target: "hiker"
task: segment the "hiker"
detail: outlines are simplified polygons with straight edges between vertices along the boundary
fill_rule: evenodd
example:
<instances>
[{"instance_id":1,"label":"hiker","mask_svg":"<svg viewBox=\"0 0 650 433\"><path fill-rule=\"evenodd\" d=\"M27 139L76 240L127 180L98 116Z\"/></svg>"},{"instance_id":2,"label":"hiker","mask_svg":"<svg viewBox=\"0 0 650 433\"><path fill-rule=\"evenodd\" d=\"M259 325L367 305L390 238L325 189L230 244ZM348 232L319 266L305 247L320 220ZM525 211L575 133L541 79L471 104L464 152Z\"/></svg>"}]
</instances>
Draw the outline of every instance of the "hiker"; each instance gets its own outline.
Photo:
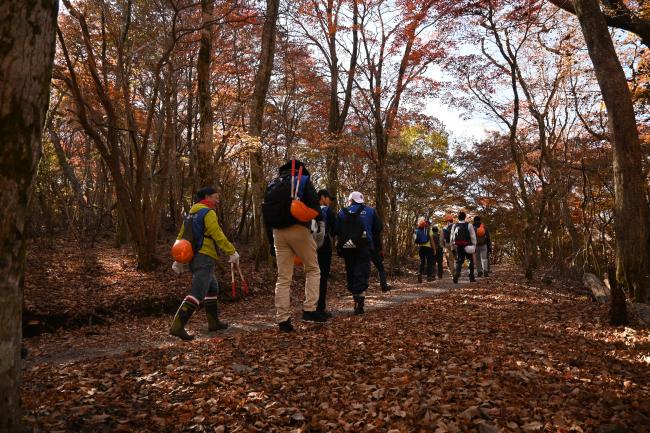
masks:
<instances>
[{"instance_id":1,"label":"hiker","mask_svg":"<svg viewBox=\"0 0 650 433\"><path fill-rule=\"evenodd\" d=\"M413 234L414 243L418 248L418 252L420 260L418 278L418 283L422 283L422 277L426 268L427 281L433 281L433 264L435 251L432 242L432 232L428 221L423 217L419 217L417 221L417 226Z\"/></svg>"},{"instance_id":2,"label":"hiker","mask_svg":"<svg viewBox=\"0 0 650 433\"><path fill-rule=\"evenodd\" d=\"M476 259L476 268L478 277L488 277L489 273L489 255L491 254L492 248L489 230L487 228L481 221L480 215L473 218L473 225L475 230L477 241L477 245L475 255Z\"/></svg>"},{"instance_id":3,"label":"hiker","mask_svg":"<svg viewBox=\"0 0 650 433\"><path fill-rule=\"evenodd\" d=\"M184 340L191 340L195 337L187 333L185 327L193 313L203 304L207 318L209 331L222 330L228 328L228 324L220 321L218 317L218 305L217 305L219 286L214 274L217 257L217 245L229 258L229 262L235 264L239 263L239 255L234 247L226 237L219 224L215 210L220 194L212 187L205 187L198 190L196 194L196 202L191 208L188 216L184 221L177 239L185 239L191 234L194 252L189 268L192 273L192 282L190 294L185 297L175 315L170 330L170 334Z\"/></svg>"},{"instance_id":4,"label":"hiker","mask_svg":"<svg viewBox=\"0 0 650 433\"><path fill-rule=\"evenodd\" d=\"M441 240L443 247L447 266L450 276L454 276L455 262L455 251L454 247L451 242L451 232L453 225L453 217L450 215L445 215L445 219L446 225L442 230L442 235Z\"/></svg>"},{"instance_id":5,"label":"hiker","mask_svg":"<svg viewBox=\"0 0 650 433\"><path fill-rule=\"evenodd\" d=\"M317 254L320 271L320 280L319 295L316 310L322 313L327 317L331 317L331 313L327 311L326 306L328 279L330 274L332 257L332 240L336 235L336 216L330 207L331 201L335 198L325 189L321 189L318 194L321 212L321 224L319 228L321 232L322 238L320 245L317 244Z\"/></svg>"},{"instance_id":6,"label":"hiker","mask_svg":"<svg viewBox=\"0 0 650 433\"><path fill-rule=\"evenodd\" d=\"M337 253L344 258L346 267L347 289L352 293L354 302L354 315L364 314L365 293L368 288L371 255L373 251L379 249L380 245L374 243L379 239L381 231L381 223L374 208L365 205L363 194L355 190L348 196L348 207L340 210L338 216L338 234Z\"/></svg>"},{"instance_id":7,"label":"hiker","mask_svg":"<svg viewBox=\"0 0 650 433\"><path fill-rule=\"evenodd\" d=\"M440 231L437 225L431 227L432 238L434 249L434 255L433 259L434 269L433 275L435 276L437 274L438 279L442 279L443 273L442 267L443 261L444 249L442 244Z\"/></svg>"},{"instance_id":8,"label":"hiker","mask_svg":"<svg viewBox=\"0 0 650 433\"><path fill-rule=\"evenodd\" d=\"M466 215L462 210L458 215L458 222L452 227L450 240L456 251L457 256L455 266L455 271L453 277L453 282L457 284L464 261L467 259L469 263L469 278L470 282L475 282L473 256L476 246L476 237L473 225L465 221Z\"/></svg>"},{"instance_id":9,"label":"hiker","mask_svg":"<svg viewBox=\"0 0 650 433\"><path fill-rule=\"evenodd\" d=\"M271 252L276 258L278 273L275 291L276 321L281 332L290 332L295 331L291 322L290 287L294 268L295 256L304 264L305 278L305 299L303 305L302 321L324 322L328 319L320 312L316 311L319 293L320 272L317 255L317 245L311 233L311 219L321 220L318 195L311 181L309 172L300 160L291 160L278 168L278 177L268 184L262 208L264 221L271 246ZM294 205L299 205L300 213L296 213Z\"/></svg>"}]
</instances>

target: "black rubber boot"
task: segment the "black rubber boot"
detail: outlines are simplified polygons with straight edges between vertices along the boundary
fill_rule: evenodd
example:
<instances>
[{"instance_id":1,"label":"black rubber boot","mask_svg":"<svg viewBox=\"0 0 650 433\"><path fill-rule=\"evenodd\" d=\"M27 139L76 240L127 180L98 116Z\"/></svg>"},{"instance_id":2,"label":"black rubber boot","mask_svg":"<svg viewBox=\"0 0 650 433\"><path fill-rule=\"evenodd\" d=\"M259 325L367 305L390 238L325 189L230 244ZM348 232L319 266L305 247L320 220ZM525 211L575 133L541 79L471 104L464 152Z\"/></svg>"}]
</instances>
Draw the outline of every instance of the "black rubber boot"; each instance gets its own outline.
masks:
<instances>
[{"instance_id":1,"label":"black rubber boot","mask_svg":"<svg viewBox=\"0 0 650 433\"><path fill-rule=\"evenodd\" d=\"M281 322L278 323L280 333L281 332L290 333L290 332L294 332L294 328L291 322L290 318L285 321Z\"/></svg>"},{"instance_id":2,"label":"black rubber boot","mask_svg":"<svg viewBox=\"0 0 650 433\"><path fill-rule=\"evenodd\" d=\"M195 312L197 307L193 304L187 301L183 301L177 311L170 328L170 334L179 338L186 341L193 340L194 336L187 333L185 327L193 313Z\"/></svg>"},{"instance_id":3,"label":"black rubber boot","mask_svg":"<svg viewBox=\"0 0 650 433\"><path fill-rule=\"evenodd\" d=\"M355 295L354 297L353 295L354 303L354 314L357 315L364 314L364 304L365 298L361 296Z\"/></svg>"},{"instance_id":4,"label":"black rubber boot","mask_svg":"<svg viewBox=\"0 0 650 433\"><path fill-rule=\"evenodd\" d=\"M470 274L469 279L470 282L476 282L476 279L473 274Z\"/></svg>"},{"instance_id":5,"label":"black rubber boot","mask_svg":"<svg viewBox=\"0 0 650 433\"><path fill-rule=\"evenodd\" d=\"M454 273L453 278L453 282L454 284L458 283L458 275L455 275Z\"/></svg>"},{"instance_id":6,"label":"black rubber boot","mask_svg":"<svg viewBox=\"0 0 650 433\"><path fill-rule=\"evenodd\" d=\"M211 299L204 301L204 306L208 323L208 330L212 332L215 331L224 330L228 328L228 324L220 321L218 317L218 308L216 299Z\"/></svg>"},{"instance_id":7,"label":"black rubber boot","mask_svg":"<svg viewBox=\"0 0 650 433\"><path fill-rule=\"evenodd\" d=\"M422 274L418 274L418 283L422 283L423 279Z\"/></svg>"}]
</instances>

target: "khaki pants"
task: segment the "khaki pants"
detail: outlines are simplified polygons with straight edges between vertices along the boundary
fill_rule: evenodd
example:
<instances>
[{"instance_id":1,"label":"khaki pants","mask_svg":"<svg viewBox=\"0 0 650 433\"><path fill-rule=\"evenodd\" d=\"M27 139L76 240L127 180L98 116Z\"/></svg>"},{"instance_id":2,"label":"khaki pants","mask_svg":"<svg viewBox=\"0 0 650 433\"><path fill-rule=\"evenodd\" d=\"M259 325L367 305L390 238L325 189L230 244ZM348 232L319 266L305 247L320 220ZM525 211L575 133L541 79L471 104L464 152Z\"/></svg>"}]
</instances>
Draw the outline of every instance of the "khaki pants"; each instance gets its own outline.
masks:
<instances>
[{"instance_id":1,"label":"khaki pants","mask_svg":"<svg viewBox=\"0 0 650 433\"><path fill-rule=\"evenodd\" d=\"M278 277L275 290L276 319L278 323L285 321L291 317L290 292L290 286L292 281L294 266L294 256L298 256L304 264L306 278L305 285L305 300L303 306L303 311L316 311L319 294L320 272L317 256L317 246L309 229L301 225L296 224L287 228L273 230L278 272Z\"/></svg>"},{"instance_id":2,"label":"khaki pants","mask_svg":"<svg viewBox=\"0 0 650 433\"><path fill-rule=\"evenodd\" d=\"M451 276L453 277L455 265L455 259L451 245L447 246L445 246L444 251L445 256L448 270Z\"/></svg>"}]
</instances>

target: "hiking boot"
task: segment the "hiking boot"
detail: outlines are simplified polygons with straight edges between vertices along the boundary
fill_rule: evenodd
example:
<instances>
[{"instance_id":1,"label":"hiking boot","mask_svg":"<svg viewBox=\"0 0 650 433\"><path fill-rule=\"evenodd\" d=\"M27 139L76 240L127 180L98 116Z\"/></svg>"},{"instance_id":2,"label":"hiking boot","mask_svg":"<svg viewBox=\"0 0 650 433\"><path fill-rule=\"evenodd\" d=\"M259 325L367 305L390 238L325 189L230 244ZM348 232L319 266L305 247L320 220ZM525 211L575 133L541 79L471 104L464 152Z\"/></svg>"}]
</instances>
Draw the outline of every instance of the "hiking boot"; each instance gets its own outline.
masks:
<instances>
[{"instance_id":1,"label":"hiking boot","mask_svg":"<svg viewBox=\"0 0 650 433\"><path fill-rule=\"evenodd\" d=\"M458 283L458 277L459 276L455 275L453 277L453 283L456 284Z\"/></svg>"},{"instance_id":2,"label":"hiking boot","mask_svg":"<svg viewBox=\"0 0 650 433\"><path fill-rule=\"evenodd\" d=\"M384 286L383 285L381 289L383 293L389 292L391 289L391 287L387 285Z\"/></svg>"},{"instance_id":3,"label":"hiking boot","mask_svg":"<svg viewBox=\"0 0 650 433\"><path fill-rule=\"evenodd\" d=\"M479 271L477 275L479 277L483 277L484 275L482 271Z\"/></svg>"},{"instance_id":4,"label":"hiking boot","mask_svg":"<svg viewBox=\"0 0 650 433\"><path fill-rule=\"evenodd\" d=\"M279 331L287 333L294 332L295 330L291 323L291 319L287 319L286 321L280 322L278 323Z\"/></svg>"},{"instance_id":5,"label":"hiking boot","mask_svg":"<svg viewBox=\"0 0 650 433\"><path fill-rule=\"evenodd\" d=\"M333 316L331 312L324 310L317 309L316 312L322 315L327 319L329 319Z\"/></svg>"},{"instance_id":6,"label":"hiking boot","mask_svg":"<svg viewBox=\"0 0 650 433\"><path fill-rule=\"evenodd\" d=\"M179 338L186 341L194 340L194 336L187 333L185 327L193 313L195 312L197 307L193 304L187 301L183 301L177 311L170 328L170 334Z\"/></svg>"},{"instance_id":7,"label":"hiking boot","mask_svg":"<svg viewBox=\"0 0 650 433\"><path fill-rule=\"evenodd\" d=\"M355 296L354 299L354 314L357 315L364 314L364 304L365 298L360 296Z\"/></svg>"},{"instance_id":8,"label":"hiking boot","mask_svg":"<svg viewBox=\"0 0 650 433\"><path fill-rule=\"evenodd\" d=\"M422 283L423 280L422 275L423 274L419 274L418 277L418 283Z\"/></svg>"},{"instance_id":9,"label":"hiking boot","mask_svg":"<svg viewBox=\"0 0 650 433\"><path fill-rule=\"evenodd\" d=\"M303 311L302 319L303 321L316 322L326 322L327 318L324 312L316 311Z\"/></svg>"},{"instance_id":10,"label":"hiking boot","mask_svg":"<svg viewBox=\"0 0 650 433\"><path fill-rule=\"evenodd\" d=\"M485 271L483 275L483 276L487 278L489 276L489 272L487 271Z\"/></svg>"},{"instance_id":11,"label":"hiking boot","mask_svg":"<svg viewBox=\"0 0 650 433\"><path fill-rule=\"evenodd\" d=\"M470 275L469 277L469 281L472 282L476 282L476 277L475 279L474 275Z\"/></svg>"},{"instance_id":12,"label":"hiking boot","mask_svg":"<svg viewBox=\"0 0 650 433\"><path fill-rule=\"evenodd\" d=\"M427 278L427 282L431 282L435 280L435 277L431 276L428 276Z\"/></svg>"},{"instance_id":13,"label":"hiking boot","mask_svg":"<svg viewBox=\"0 0 650 433\"><path fill-rule=\"evenodd\" d=\"M218 319L218 314L217 299L210 299L205 301L204 302L204 306L208 323L208 330L211 332L228 329L229 325L227 323L223 322Z\"/></svg>"}]
</instances>

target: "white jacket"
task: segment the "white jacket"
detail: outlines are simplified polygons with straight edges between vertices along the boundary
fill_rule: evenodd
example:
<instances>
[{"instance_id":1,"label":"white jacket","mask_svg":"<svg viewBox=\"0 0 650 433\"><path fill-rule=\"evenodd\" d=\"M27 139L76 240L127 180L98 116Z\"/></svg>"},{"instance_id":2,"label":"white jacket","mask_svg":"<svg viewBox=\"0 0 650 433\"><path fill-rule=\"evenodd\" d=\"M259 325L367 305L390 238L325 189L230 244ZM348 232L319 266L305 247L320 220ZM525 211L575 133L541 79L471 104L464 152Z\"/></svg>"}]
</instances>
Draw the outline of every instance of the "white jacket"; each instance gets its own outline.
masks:
<instances>
[{"instance_id":1,"label":"white jacket","mask_svg":"<svg viewBox=\"0 0 650 433\"><path fill-rule=\"evenodd\" d=\"M473 224L469 223L465 221L461 221L461 223L467 223L470 235L470 244L472 245L476 245L477 241L476 234L474 229ZM457 231L458 227L458 223L455 223L452 227L451 231L450 242L453 248L455 245L455 238Z\"/></svg>"}]
</instances>

